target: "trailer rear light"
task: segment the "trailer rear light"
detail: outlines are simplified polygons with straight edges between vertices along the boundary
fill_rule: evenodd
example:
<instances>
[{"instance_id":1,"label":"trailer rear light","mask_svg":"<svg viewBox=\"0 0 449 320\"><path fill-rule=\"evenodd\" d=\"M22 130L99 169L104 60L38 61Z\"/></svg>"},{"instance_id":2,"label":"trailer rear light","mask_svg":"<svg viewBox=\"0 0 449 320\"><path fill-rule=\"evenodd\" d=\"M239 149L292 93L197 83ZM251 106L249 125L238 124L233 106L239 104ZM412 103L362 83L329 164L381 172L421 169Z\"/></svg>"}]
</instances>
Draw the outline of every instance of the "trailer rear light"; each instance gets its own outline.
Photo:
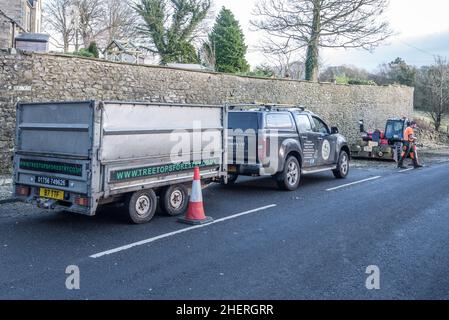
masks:
<instances>
[{"instance_id":1,"label":"trailer rear light","mask_svg":"<svg viewBox=\"0 0 449 320\"><path fill-rule=\"evenodd\" d=\"M85 206L85 207L89 206L89 201L87 197L84 197L78 196L76 197L75 198L74 203L77 205L81 206Z\"/></svg>"},{"instance_id":2,"label":"trailer rear light","mask_svg":"<svg viewBox=\"0 0 449 320\"><path fill-rule=\"evenodd\" d=\"M30 192L30 187L22 186L16 186L16 195L19 196L29 196Z\"/></svg>"}]
</instances>

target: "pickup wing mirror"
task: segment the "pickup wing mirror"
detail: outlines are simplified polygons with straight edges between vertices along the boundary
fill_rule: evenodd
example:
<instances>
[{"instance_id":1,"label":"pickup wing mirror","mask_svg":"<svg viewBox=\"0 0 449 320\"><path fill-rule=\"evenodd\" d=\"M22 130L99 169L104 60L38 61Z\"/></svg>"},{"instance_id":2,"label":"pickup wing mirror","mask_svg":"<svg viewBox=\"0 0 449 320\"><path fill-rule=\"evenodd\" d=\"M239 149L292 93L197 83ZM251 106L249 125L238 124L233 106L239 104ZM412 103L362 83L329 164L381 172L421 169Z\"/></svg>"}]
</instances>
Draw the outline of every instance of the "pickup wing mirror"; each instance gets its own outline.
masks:
<instances>
[{"instance_id":1,"label":"pickup wing mirror","mask_svg":"<svg viewBox=\"0 0 449 320\"><path fill-rule=\"evenodd\" d=\"M339 132L339 131L338 127L332 127L331 130L331 134L338 134Z\"/></svg>"}]
</instances>

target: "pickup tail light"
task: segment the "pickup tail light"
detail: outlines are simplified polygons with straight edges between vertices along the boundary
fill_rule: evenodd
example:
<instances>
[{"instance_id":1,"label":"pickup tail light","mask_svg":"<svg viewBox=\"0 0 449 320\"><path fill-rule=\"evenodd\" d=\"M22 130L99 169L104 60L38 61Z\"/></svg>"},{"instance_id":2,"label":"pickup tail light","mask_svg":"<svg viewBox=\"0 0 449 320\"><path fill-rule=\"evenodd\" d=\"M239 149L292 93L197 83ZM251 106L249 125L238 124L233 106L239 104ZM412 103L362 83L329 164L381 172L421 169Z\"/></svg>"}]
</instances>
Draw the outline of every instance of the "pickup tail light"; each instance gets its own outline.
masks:
<instances>
[{"instance_id":1,"label":"pickup tail light","mask_svg":"<svg viewBox=\"0 0 449 320\"><path fill-rule=\"evenodd\" d=\"M259 162L264 163L266 159L267 155L267 137L264 135L259 135L258 142L258 154Z\"/></svg>"},{"instance_id":2,"label":"pickup tail light","mask_svg":"<svg viewBox=\"0 0 449 320\"><path fill-rule=\"evenodd\" d=\"M77 205L87 207L89 206L89 199L86 197L80 196L76 196L78 197L75 197L74 203Z\"/></svg>"},{"instance_id":3,"label":"pickup tail light","mask_svg":"<svg viewBox=\"0 0 449 320\"><path fill-rule=\"evenodd\" d=\"M30 187L22 186L16 186L16 187L15 191L17 196L21 196L25 197L29 196L30 192Z\"/></svg>"}]
</instances>

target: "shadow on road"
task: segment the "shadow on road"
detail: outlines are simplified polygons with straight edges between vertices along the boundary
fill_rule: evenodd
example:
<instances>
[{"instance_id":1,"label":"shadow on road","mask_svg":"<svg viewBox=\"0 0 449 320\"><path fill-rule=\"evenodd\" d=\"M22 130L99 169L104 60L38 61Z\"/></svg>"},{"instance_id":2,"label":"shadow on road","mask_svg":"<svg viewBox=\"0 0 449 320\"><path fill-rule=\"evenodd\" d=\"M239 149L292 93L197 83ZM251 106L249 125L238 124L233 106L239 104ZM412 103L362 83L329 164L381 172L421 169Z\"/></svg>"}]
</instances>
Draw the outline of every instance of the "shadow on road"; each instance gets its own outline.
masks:
<instances>
[{"instance_id":1,"label":"shadow on road","mask_svg":"<svg viewBox=\"0 0 449 320\"><path fill-rule=\"evenodd\" d=\"M271 192L281 192L277 186L273 178L269 177L258 177L254 178L248 177L239 177L236 183L231 185L221 185L221 188L231 190L237 190L240 192L244 191L248 193L264 190ZM310 187L321 184L325 181L331 181L335 180L331 172L322 174L316 174L304 176L301 177L300 188Z\"/></svg>"}]
</instances>

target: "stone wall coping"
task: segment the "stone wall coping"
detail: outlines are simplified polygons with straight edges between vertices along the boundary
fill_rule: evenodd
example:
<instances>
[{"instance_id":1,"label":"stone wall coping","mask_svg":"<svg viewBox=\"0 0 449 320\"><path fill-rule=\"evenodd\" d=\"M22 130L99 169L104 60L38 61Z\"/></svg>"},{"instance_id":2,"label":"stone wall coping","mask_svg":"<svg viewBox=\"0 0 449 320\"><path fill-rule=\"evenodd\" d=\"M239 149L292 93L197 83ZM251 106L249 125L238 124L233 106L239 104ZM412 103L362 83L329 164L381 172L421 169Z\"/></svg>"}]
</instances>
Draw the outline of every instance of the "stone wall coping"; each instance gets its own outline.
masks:
<instances>
[{"instance_id":1,"label":"stone wall coping","mask_svg":"<svg viewBox=\"0 0 449 320\"><path fill-rule=\"evenodd\" d=\"M321 85L355 87L360 87L367 88L365 87L380 88L384 87L403 88L408 88L413 89L415 88L399 84L385 85L364 85L342 84L337 84L329 82L314 82L310 81L281 78L272 78L240 75L218 72L203 70L196 70L159 65L154 65L140 64L125 62L112 61L96 58L77 56L68 54L52 52L48 53L19 51L21 55L37 56L60 57L62 58L86 60L100 63L131 66L136 67L142 67L154 69L161 69L197 73L221 76L228 76L242 78L270 81L278 81L300 83L315 85Z\"/></svg>"}]
</instances>

